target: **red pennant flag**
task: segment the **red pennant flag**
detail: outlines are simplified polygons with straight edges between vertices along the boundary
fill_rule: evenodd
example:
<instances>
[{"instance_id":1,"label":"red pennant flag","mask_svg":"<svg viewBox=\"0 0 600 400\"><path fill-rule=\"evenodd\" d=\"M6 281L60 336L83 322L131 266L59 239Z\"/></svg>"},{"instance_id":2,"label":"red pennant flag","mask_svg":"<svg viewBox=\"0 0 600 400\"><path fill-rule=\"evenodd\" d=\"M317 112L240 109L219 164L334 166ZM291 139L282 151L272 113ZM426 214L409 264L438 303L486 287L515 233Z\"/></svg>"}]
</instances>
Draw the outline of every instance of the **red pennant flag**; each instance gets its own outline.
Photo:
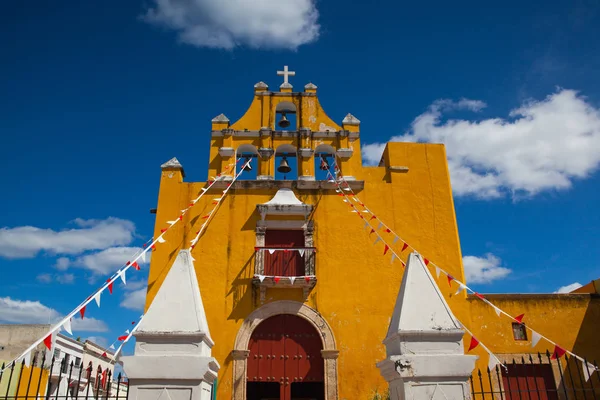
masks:
<instances>
[{"instance_id":1,"label":"red pennant flag","mask_svg":"<svg viewBox=\"0 0 600 400\"><path fill-rule=\"evenodd\" d=\"M258 247L254 247L254 250L257 251L260 249Z\"/></svg>"},{"instance_id":2,"label":"red pennant flag","mask_svg":"<svg viewBox=\"0 0 600 400\"><path fill-rule=\"evenodd\" d=\"M119 336L118 339L120 341L125 341L123 340L127 339L127 335L123 335L125 336Z\"/></svg>"},{"instance_id":3,"label":"red pennant flag","mask_svg":"<svg viewBox=\"0 0 600 400\"><path fill-rule=\"evenodd\" d=\"M369 219L372 220L378 218L374 215L371 215L373 216Z\"/></svg>"},{"instance_id":4,"label":"red pennant flag","mask_svg":"<svg viewBox=\"0 0 600 400\"><path fill-rule=\"evenodd\" d=\"M190 248L190 249L194 249L195 245L191 245Z\"/></svg>"},{"instance_id":5,"label":"red pennant flag","mask_svg":"<svg viewBox=\"0 0 600 400\"><path fill-rule=\"evenodd\" d=\"M83 306L80 310L81 319L84 319L85 311L86 310L86 306Z\"/></svg>"},{"instance_id":6,"label":"red pennant flag","mask_svg":"<svg viewBox=\"0 0 600 400\"><path fill-rule=\"evenodd\" d=\"M342 193L338 193L338 196L342 196L343 198L344 194Z\"/></svg>"},{"instance_id":7,"label":"red pennant flag","mask_svg":"<svg viewBox=\"0 0 600 400\"><path fill-rule=\"evenodd\" d=\"M139 271L140 269L140 267L138 263L136 262L135 261L132 265L132 267Z\"/></svg>"},{"instance_id":8,"label":"red pennant flag","mask_svg":"<svg viewBox=\"0 0 600 400\"><path fill-rule=\"evenodd\" d=\"M51 350L52 342L52 334L50 334L43 340L44 344L48 350Z\"/></svg>"},{"instance_id":9,"label":"red pennant flag","mask_svg":"<svg viewBox=\"0 0 600 400\"><path fill-rule=\"evenodd\" d=\"M366 207L363 203L359 203L362 207L366 208Z\"/></svg>"},{"instance_id":10,"label":"red pennant flag","mask_svg":"<svg viewBox=\"0 0 600 400\"><path fill-rule=\"evenodd\" d=\"M210 215L211 214L208 214L202 217L204 219L208 219Z\"/></svg>"},{"instance_id":11,"label":"red pennant flag","mask_svg":"<svg viewBox=\"0 0 600 400\"><path fill-rule=\"evenodd\" d=\"M145 242L143 245L143 248L146 248L147 246L147 245Z\"/></svg>"},{"instance_id":12,"label":"red pennant flag","mask_svg":"<svg viewBox=\"0 0 600 400\"><path fill-rule=\"evenodd\" d=\"M523 317L524 319L524 314L520 314L522 315L517 315L519 316L515 317L514 318L517 322L522 323Z\"/></svg>"},{"instance_id":13,"label":"red pennant flag","mask_svg":"<svg viewBox=\"0 0 600 400\"><path fill-rule=\"evenodd\" d=\"M105 352L103 352L101 356L101 357L106 358L107 358L107 353Z\"/></svg>"},{"instance_id":14,"label":"red pennant flag","mask_svg":"<svg viewBox=\"0 0 600 400\"><path fill-rule=\"evenodd\" d=\"M486 299L484 297L484 296L476 292L475 291L475 296L481 299L482 300Z\"/></svg>"},{"instance_id":15,"label":"red pennant flag","mask_svg":"<svg viewBox=\"0 0 600 400\"><path fill-rule=\"evenodd\" d=\"M193 201L192 203L189 203L189 207L195 206L194 205Z\"/></svg>"},{"instance_id":16,"label":"red pennant flag","mask_svg":"<svg viewBox=\"0 0 600 400\"><path fill-rule=\"evenodd\" d=\"M180 221L184 220L183 219L183 215L180 215L179 218Z\"/></svg>"},{"instance_id":17,"label":"red pennant flag","mask_svg":"<svg viewBox=\"0 0 600 400\"><path fill-rule=\"evenodd\" d=\"M449 275L447 277L449 285L450 286L451 286L451 282L454 280L453 276Z\"/></svg>"},{"instance_id":18,"label":"red pennant flag","mask_svg":"<svg viewBox=\"0 0 600 400\"><path fill-rule=\"evenodd\" d=\"M406 250L407 247L408 249L408 244L406 243L404 243L401 251L402 252Z\"/></svg>"},{"instance_id":19,"label":"red pennant flag","mask_svg":"<svg viewBox=\"0 0 600 400\"><path fill-rule=\"evenodd\" d=\"M108 369L106 369L102 372L101 379L101 384L103 388L106 387L107 375Z\"/></svg>"},{"instance_id":20,"label":"red pennant flag","mask_svg":"<svg viewBox=\"0 0 600 400\"><path fill-rule=\"evenodd\" d=\"M373 229L372 228L369 235L376 232L375 231L374 229Z\"/></svg>"},{"instance_id":21,"label":"red pennant flag","mask_svg":"<svg viewBox=\"0 0 600 400\"><path fill-rule=\"evenodd\" d=\"M383 253L384 255L388 252L389 248L390 247L386 244L384 248L384 253Z\"/></svg>"},{"instance_id":22,"label":"red pennant flag","mask_svg":"<svg viewBox=\"0 0 600 400\"><path fill-rule=\"evenodd\" d=\"M425 265L426 265L427 267L430 262L426 257L424 260Z\"/></svg>"},{"instance_id":23,"label":"red pennant flag","mask_svg":"<svg viewBox=\"0 0 600 400\"><path fill-rule=\"evenodd\" d=\"M468 351L469 352L478 346L479 342L473 335L471 338L470 345Z\"/></svg>"},{"instance_id":24,"label":"red pennant flag","mask_svg":"<svg viewBox=\"0 0 600 400\"><path fill-rule=\"evenodd\" d=\"M218 204L218 201L217 200L213 200L212 204L214 205Z\"/></svg>"},{"instance_id":25,"label":"red pennant flag","mask_svg":"<svg viewBox=\"0 0 600 400\"><path fill-rule=\"evenodd\" d=\"M310 281L310 277L309 276L305 276L305 280L308 284Z\"/></svg>"},{"instance_id":26,"label":"red pennant flag","mask_svg":"<svg viewBox=\"0 0 600 400\"><path fill-rule=\"evenodd\" d=\"M566 350L557 345L555 345L554 351L551 357L551 359L558 359L562 357L566 352Z\"/></svg>"},{"instance_id":27,"label":"red pennant flag","mask_svg":"<svg viewBox=\"0 0 600 400\"><path fill-rule=\"evenodd\" d=\"M109 278L107 281L109 283L108 288L110 294L114 293L113 292L113 288L114 280L112 283ZM83 319L83 314L82 317Z\"/></svg>"},{"instance_id":28,"label":"red pennant flag","mask_svg":"<svg viewBox=\"0 0 600 400\"><path fill-rule=\"evenodd\" d=\"M387 233L391 233L391 231L388 227L385 231Z\"/></svg>"},{"instance_id":29,"label":"red pennant flag","mask_svg":"<svg viewBox=\"0 0 600 400\"><path fill-rule=\"evenodd\" d=\"M280 277L274 277L274 282L277 283L280 281Z\"/></svg>"},{"instance_id":30,"label":"red pennant flag","mask_svg":"<svg viewBox=\"0 0 600 400\"><path fill-rule=\"evenodd\" d=\"M161 233L165 233L167 230L167 228L162 228L161 231Z\"/></svg>"},{"instance_id":31,"label":"red pennant flag","mask_svg":"<svg viewBox=\"0 0 600 400\"><path fill-rule=\"evenodd\" d=\"M362 219L364 219L364 217L360 214L357 215Z\"/></svg>"},{"instance_id":32,"label":"red pennant flag","mask_svg":"<svg viewBox=\"0 0 600 400\"><path fill-rule=\"evenodd\" d=\"M156 246L154 245L152 245L151 248L152 250L156 250Z\"/></svg>"}]
</instances>

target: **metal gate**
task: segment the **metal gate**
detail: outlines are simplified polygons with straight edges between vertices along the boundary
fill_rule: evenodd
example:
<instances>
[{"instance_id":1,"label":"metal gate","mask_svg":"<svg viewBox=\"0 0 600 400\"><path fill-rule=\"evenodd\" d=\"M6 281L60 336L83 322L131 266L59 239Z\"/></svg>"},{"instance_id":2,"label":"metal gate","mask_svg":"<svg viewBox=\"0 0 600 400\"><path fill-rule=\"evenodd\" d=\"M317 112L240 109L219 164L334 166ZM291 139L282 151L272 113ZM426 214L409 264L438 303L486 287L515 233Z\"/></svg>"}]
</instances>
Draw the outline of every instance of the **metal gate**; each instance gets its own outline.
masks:
<instances>
[{"instance_id":1,"label":"metal gate","mask_svg":"<svg viewBox=\"0 0 600 400\"><path fill-rule=\"evenodd\" d=\"M247 364L248 387L247 388L248 400L278 399L276 400L324 399L324 362L321 355L322 343L318 333L312 325L303 318L293 315L282 314L268 318L264 321L254 330L249 343L250 352Z\"/></svg>"}]
</instances>

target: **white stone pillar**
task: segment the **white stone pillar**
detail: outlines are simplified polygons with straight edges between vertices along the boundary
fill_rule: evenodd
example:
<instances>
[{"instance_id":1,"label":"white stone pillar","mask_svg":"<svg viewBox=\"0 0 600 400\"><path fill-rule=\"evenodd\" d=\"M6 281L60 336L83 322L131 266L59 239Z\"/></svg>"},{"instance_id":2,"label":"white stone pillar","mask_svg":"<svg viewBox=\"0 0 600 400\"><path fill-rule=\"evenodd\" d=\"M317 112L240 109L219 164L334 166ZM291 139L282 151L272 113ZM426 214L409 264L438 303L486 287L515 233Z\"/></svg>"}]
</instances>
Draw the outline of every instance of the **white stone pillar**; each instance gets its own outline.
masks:
<instances>
[{"instance_id":1,"label":"white stone pillar","mask_svg":"<svg viewBox=\"0 0 600 400\"><path fill-rule=\"evenodd\" d=\"M412 253L409 257L387 335L383 342L386 347L386 359L377 364L381 374L389 384L391 400L461 400L470 399L470 391L468 381L474 369L477 356L465 355L462 338L465 333L451 311L432 276L417 253Z\"/></svg>"},{"instance_id":2,"label":"white stone pillar","mask_svg":"<svg viewBox=\"0 0 600 400\"><path fill-rule=\"evenodd\" d=\"M211 349L214 343L211 339L192 258L188 250L181 250L135 334L136 339L135 354L121 359L125 374L129 380L129 400L211 400L212 384L220 367L215 358L211 357Z\"/></svg>"}]
</instances>

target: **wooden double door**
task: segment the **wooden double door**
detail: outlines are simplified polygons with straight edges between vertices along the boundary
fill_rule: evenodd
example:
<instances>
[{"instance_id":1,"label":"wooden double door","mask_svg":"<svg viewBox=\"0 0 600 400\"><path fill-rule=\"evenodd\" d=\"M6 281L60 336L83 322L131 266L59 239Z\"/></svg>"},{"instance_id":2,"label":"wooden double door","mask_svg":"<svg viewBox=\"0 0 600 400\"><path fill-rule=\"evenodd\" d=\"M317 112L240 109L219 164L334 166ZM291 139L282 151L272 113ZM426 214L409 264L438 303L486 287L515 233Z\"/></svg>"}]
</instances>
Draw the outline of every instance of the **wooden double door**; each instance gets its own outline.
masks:
<instances>
[{"instance_id":1,"label":"wooden double door","mask_svg":"<svg viewBox=\"0 0 600 400\"><path fill-rule=\"evenodd\" d=\"M280 276L305 276L305 266L304 259L297 250L289 251L285 251L265 252L264 265L265 275ZM293 248L305 248L304 230L267 230L265 237L265 247L280 249Z\"/></svg>"},{"instance_id":2,"label":"wooden double door","mask_svg":"<svg viewBox=\"0 0 600 400\"><path fill-rule=\"evenodd\" d=\"M307 320L294 315L282 314L268 318L264 321L254 330L249 343L250 354L247 363L247 400L324 400L324 362L321 355L322 341L317 331Z\"/></svg>"}]
</instances>

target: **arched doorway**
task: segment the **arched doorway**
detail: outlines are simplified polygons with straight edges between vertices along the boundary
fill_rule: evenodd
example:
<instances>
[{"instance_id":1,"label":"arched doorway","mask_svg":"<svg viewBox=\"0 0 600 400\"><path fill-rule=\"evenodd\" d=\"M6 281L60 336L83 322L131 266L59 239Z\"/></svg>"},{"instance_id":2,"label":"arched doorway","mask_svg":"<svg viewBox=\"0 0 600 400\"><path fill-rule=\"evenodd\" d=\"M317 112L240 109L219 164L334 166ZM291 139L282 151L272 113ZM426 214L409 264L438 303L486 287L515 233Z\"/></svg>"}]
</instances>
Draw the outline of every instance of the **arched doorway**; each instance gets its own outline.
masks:
<instances>
[{"instance_id":1,"label":"arched doorway","mask_svg":"<svg viewBox=\"0 0 600 400\"><path fill-rule=\"evenodd\" d=\"M321 355L322 341L317 330L305 319L291 314L280 314L266 319L253 331L249 343L249 354L247 364L247 400L324 400L324 361Z\"/></svg>"}]
</instances>

